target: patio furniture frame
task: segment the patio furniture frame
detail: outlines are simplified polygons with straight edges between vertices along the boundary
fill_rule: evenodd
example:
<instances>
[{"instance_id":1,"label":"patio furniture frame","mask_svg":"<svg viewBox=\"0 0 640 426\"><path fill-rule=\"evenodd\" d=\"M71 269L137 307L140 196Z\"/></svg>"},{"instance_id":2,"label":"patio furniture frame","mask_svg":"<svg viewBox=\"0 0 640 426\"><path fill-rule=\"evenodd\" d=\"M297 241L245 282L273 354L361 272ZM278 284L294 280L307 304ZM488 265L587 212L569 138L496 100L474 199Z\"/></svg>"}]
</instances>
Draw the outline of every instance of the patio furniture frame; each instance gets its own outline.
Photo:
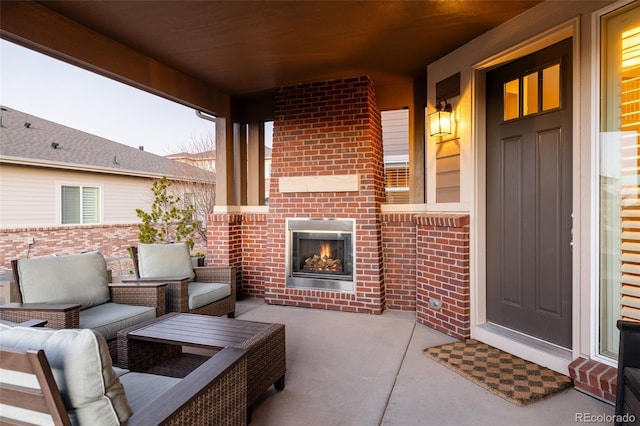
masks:
<instances>
[{"instance_id":1,"label":"patio furniture frame","mask_svg":"<svg viewBox=\"0 0 640 426\"><path fill-rule=\"evenodd\" d=\"M194 267L195 278L193 282L218 283L226 283L230 285L231 291L230 295L222 299L195 309L189 309L188 281L188 277L176 277L146 278L140 277L138 258L138 248L134 246L129 248L129 252L132 258L136 278L128 278L121 280L126 283L145 283L161 281L167 283L167 312L177 312L199 314L215 316L221 316L226 315L230 318L235 318L236 292L236 279L237 271L236 267L231 266L227 267L216 267L212 266Z\"/></svg>"},{"instance_id":2,"label":"patio furniture frame","mask_svg":"<svg viewBox=\"0 0 640 426\"><path fill-rule=\"evenodd\" d=\"M214 356L210 358L170 389L128 419L126 425L194 424L246 425L246 350L234 348L226 348ZM20 386L0 384L0 403L50 414L56 425L71 425L70 420L44 351L38 350L17 351L8 349L0 349L0 368L36 375L41 390ZM0 415L0 423L11 422Z\"/></svg>"},{"instance_id":3,"label":"patio furniture frame","mask_svg":"<svg viewBox=\"0 0 640 426\"><path fill-rule=\"evenodd\" d=\"M46 321L48 328L58 329L79 328L80 304L59 304L14 302L8 304L0 305L0 319L20 323L31 320L39 320ZM155 307L156 317L164 315L166 311L166 293L165 289L166 283L160 282L137 283L133 284L121 283L112 283L111 271L108 269L108 275L110 298L112 302L130 305ZM22 295L20 291L17 260L12 260L13 278L21 301ZM112 358L117 359L117 338L107 341Z\"/></svg>"},{"instance_id":4,"label":"patio furniture frame","mask_svg":"<svg viewBox=\"0 0 640 426\"><path fill-rule=\"evenodd\" d=\"M122 330L118 333L119 367L134 370L146 370L151 366L181 354L183 345L203 348L220 349L222 344L232 347L247 350L247 416L250 420L252 406L272 384L278 392L285 388L286 358L285 324L263 323L225 318L212 318L180 313L169 313L161 317ZM163 322L161 337L156 332L146 333L145 329ZM179 333L186 328L191 330L188 335ZM172 323L170 319L186 319ZM220 334L216 333L216 328L221 328ZM139 331L139 336L129 335ZM190 323L190 327L186 327L186 323Z\"/></svg>"}]
</instances>

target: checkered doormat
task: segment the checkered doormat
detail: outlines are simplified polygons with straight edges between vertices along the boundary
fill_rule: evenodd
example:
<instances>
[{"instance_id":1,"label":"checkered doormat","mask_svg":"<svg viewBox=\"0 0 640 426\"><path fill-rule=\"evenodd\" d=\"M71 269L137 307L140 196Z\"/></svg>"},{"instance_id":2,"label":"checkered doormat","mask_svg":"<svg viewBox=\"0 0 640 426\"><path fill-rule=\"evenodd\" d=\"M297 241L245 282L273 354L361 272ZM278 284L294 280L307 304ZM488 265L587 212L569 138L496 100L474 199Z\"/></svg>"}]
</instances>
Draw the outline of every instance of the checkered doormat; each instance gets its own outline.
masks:
<instances>
[{"instance_id":1,"label":"checkered doormat","mask_svg":"<svg viewBox=\"0 0 640 426\"><path fill-rule=\"evenodd\" d=\"M491 392L519 406L523 406L547 397L572 385L572 379L566 376L513 355L473 339L424 349L424 354Z\"/></svg>"}]
</instances>

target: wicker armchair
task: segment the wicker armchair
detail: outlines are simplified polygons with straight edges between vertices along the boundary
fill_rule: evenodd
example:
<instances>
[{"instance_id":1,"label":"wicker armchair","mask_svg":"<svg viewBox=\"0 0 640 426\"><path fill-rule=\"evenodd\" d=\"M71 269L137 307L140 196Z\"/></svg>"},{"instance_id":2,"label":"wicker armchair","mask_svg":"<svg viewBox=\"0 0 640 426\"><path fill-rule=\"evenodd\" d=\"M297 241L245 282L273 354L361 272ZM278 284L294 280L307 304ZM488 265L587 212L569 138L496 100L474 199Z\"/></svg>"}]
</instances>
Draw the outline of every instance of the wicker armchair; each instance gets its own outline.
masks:
<instances>
[{"instance_id":1,"label":"wicker armchair","mask_svg":"<svg viewBox=\"0 0 640 426\"><path fill-rule=\"evenodd\" d=\"M200 357L200 362L192 362L186 374L175 376L116 369L112 367L105 341L102 336L89 330L57 330L43 329L33 332L26 328L19 327L9 330L0 328L0 369L9 373L0 378L0 403L4 407L0 423L17 424L96 425L119 424L136 425L183 424L244 426L246 422L246 349L226 348L211 357ZM29 376L12 374L14 372L36 376L30 383L26 380ZM176 359L179 371L184 372L184 362ZM165 373L170 366L162 366Z\"/></svg>"},{"instance_id":2,"label":"wicker armchair","mask_svg":"<svg viewBox=\"0 0 640 426\"><path fill-rule=\"evenodd\" d=\"M236 294L236 267L193 267L186 244L142 244L138 247L130 247L129 252L132 258L135 272L137 278L123 279L124 283L139 283L161 281L167 283L167 311L218 316L226 315L230 318L234 318L235 314ZM209 287L218 294L208 298ZM197 291L199 295L193 296ZM221 289L226 293L220 293ZM195 297L201 297L198 301Z\"/></svg>"},{"instance_id":3,"label":"wicker armchair","mask_svg":"<svg viewBox=\"0 0 640 426\"><path fill-rule=\"evenodd\" d=\"M163 315L166 311L166 283L155 282L135 284L111 283L111 271L106 268L106 263L101 253L94 252L64 256L50 256L12 261L14 281L18 290L19 302L0 305L0 320L19 323L34 319L46 321L48 328L59 329L91 328L102 334L108 343L111 355L115 359L117 355L117 330Z\"/></svg>"},{"instance_id":4,"label":"wicker armchair","mask_svg":"<svg viewBox=\"0 0 640 426\"><path fill-rule=\"evenodd\" d=\"M619 320L616 325L620 331L620 337L618 363L617 390L616 400L615 421L616 426L620 425L635 424L640 418L640 322L636 322Z\"/></svg>"}]
</instances>

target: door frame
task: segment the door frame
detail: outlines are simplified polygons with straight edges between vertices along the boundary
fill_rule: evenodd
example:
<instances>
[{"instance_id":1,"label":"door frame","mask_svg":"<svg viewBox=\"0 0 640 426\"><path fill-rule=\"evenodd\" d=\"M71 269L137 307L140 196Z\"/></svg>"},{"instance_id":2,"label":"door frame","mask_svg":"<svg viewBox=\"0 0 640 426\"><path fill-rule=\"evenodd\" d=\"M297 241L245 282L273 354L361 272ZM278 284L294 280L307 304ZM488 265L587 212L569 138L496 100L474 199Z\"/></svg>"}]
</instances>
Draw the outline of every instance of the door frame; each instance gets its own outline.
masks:
<instances>
[{"instance_id":1,"label":"door frame","mask_svg":"<svg viewBox=\"0 0 640 426\"><path fill-rule=\"evenodd\" d=\"M472 156L474 160L474 189L472 193L472 217L474 217L475 230L471 236L471 336L486 343L568 375L568 364L580 354L580 335L586 331L581 328L581 301L585 296L588 304L589 295L581 291L580 283L583 275L580 266L581 253L585 248L580 240L580 230L583 219L588 221L588 209L581 208L580 198L581 190L580 172L581 168L580 115L580 23L578 17L571 20L477 63L472 66L472 127L474 131L472 139ZM487 323L486 316L486 168L486 96L485 79L487 71L516 58L522 57L556 43L572 36L572 51L573 73L572 77L573 93L571 101L573 105L572 132L574 142L572 162L573 176L573 229L572 278L572 350L567 350L543 341Z\"/></svg>"}]
</instances>

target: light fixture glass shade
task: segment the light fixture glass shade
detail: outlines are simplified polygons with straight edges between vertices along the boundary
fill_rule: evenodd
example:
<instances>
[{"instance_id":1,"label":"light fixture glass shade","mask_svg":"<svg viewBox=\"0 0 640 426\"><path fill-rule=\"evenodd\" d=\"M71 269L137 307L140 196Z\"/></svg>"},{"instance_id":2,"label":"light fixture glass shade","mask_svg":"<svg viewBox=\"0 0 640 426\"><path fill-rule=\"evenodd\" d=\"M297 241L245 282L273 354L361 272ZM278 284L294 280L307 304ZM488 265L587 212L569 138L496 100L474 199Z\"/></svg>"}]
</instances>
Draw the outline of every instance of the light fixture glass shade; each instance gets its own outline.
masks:
<instances>
[{"instance_id":1,"label":"light fixture glass shade","mask_svg":"<svg viewBox=\"0 0 640 426\"><path fill-rule=\"evenodd\" d=\"M429 121L430 136L436 136L451 135L451 117L452 113L450 111L442 110L438 110L428 115Z\"/></svg>"}]
</instances>

